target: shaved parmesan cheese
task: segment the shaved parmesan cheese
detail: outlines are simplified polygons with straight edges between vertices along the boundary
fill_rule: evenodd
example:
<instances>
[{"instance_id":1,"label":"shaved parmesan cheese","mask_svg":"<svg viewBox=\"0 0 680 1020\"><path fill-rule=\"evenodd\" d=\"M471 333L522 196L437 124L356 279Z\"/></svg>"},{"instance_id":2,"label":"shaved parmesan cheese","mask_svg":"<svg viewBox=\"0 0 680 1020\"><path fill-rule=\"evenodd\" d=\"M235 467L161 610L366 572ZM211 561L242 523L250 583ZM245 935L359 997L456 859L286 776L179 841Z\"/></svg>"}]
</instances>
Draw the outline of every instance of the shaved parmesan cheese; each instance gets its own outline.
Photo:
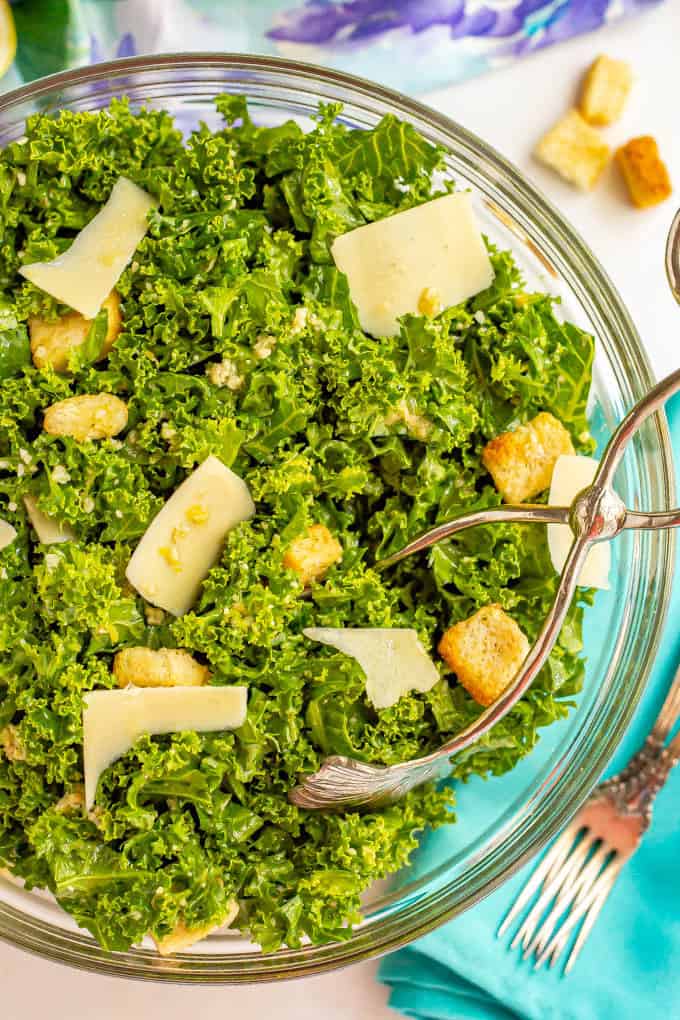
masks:
<instances>
[{"instance_id":1,"label":"shaved parmesan cheese","mask_svg":"<svg viewBox=\"0 0 680 1020\"><path fill-rule=\"evenodd\" d=\"M14 541L17 535L16 529L6 521L0 519L0 550L4 549Z\"/></svg>"},{"instance_id":2,"label":"shaved parmesan cheese","mask_svg":"<svg viewBox=\"0 0 680 1020\"><path fill-rule=\"evenodd\" d=\"M570 506L576 496L592 482L599 465L597 459L576 455L562 455L557 459L553 471L548 503L554 506ZM611 563L611 555L609 543L602 542L593 546L589 552L578 580L579 586L609 589L608 577ZM557 572L561 573L573 540L571 529L566 525L551 525L547 525L549 552L554 567Z\"/></svg>"},{"instance_id":3,"label":"shaved parmesan cheese","mask_svg":"<svg viewBox=\"0 0 680 1020\"><path fill-rule=\"evenodd\" d=\"M433 314L462 302L490 286L494 273L485 245L475 218L469 193L459 193L445 196L356 229L337 238L330 249L337 267L347 275L352 300L357 309L362 329L375 336L388 336L398 333L398 318L405 314Z\"/></svg>"},{"instance_id":4,"label":"shaved parmesan cheese","mask_svg":"<svg viewBox=\"0 0 680 1020\"><path fill-rule=\"evenodd\" d=\"M439 672L420 642L416 630L404 628L307 628L302 632L310 639L329 645L355 658L366 675L366 695L376 709L384 709L396 704L401 697L411 691L425 692L431 689L440 678Z\"/></svg>"},{"instance_id":5,"label":"shaved parmesan cheese","mask_svg":"<svg viewBox=\"0 0 680 1020\"><path fill-rule=\"evenodd\" d=\"M75 533L67 523L61 523L40 510L34 497L27 494L24 498L24 502L28 516L40 542L45 545L67 542L75 539Z\"/></svg>"},{"instance_id":6,"label":"shaved parmesan cheese","mask_svg":"<svg viewBox=\"0 0 680 1020\"><path fill-rule=\"evenodd\" d=\"M246 484L216 457L210 455L176 490L153 520L137 546L126 571L126 578L147 601L177 616L184 614L195 604L205 577L220 557L227 531L253 515L255 507Z\"/></svg>"},{"instance_id":7,"label":"shaved parmesan cheese","mask_svg":"<svg viewBox=\"0 0 680 1020\"><path fill-rule=\"evenodd\" d=\"M94 803L98 782L102 772L128 751L139 737L146 733L152 735L187 731L206 732L238 729L244 723L247 712L247 688L242 686L220 687L203 686L198 687L148 688L131 687L120 690L97 690L84 695L83 728L85 789L86 810L90 810Z\"/></svg>"},{"instance_id":8,"label":"shaved parmesan cheese","mask_svg":"<svg viewBox=\"0 0 680 1020\"><path fill-rule=\"evenodd\" d=\"M89 319L93 319L116 284L148 229L147 214L155 204L155 200L127 178L121 177L115 184L107 201L91 221L80 231L67 251L50 262L28 264L20 268L20 273L38 287Z\"/></svg>"}]
</instances>

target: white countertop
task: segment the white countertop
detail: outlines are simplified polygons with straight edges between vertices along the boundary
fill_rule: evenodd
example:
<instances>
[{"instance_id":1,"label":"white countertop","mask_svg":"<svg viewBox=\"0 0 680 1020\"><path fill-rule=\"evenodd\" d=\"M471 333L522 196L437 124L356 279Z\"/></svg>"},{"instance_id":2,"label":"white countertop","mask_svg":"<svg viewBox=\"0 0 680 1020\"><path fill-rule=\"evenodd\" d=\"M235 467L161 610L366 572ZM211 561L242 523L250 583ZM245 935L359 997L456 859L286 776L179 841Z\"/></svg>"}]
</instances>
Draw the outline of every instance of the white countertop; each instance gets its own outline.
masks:
<instances>
[{"instance_id":1,"label":"white countertop","mask_svg":"<svg viewBox=\"0 0 680 1020\"><path fill-rule=\"evenodd\" d=\"M674 0L664 5L628 22L550 49L500 72L430 96L431 103L484 138L515 162L564 212L599 256L625 299L645 343L658 376L680 366L680 315L666 286L663 270L664 238L676 206L672 200L654 210L640 212L627 206L614 170L592 195L577 194L528 157L533 143L570 103L582 71L599 51L630 60L638 74L636 88L622 120L607 131L613 145L639 134L655 134L680 194L680 133L677 128L680 91L680 5ZM396 1015L386 1007L386 991L374 981L375 963L362 964L343 972L280 985L255 988L185 988L132 983L72 971L37 960L0 943L0 987L2 991L2 1016L8 1020L123 1020L222 1020L226 1016L248 1015L255 1020L388 1020Z\"/></svg>"}]
</instances>

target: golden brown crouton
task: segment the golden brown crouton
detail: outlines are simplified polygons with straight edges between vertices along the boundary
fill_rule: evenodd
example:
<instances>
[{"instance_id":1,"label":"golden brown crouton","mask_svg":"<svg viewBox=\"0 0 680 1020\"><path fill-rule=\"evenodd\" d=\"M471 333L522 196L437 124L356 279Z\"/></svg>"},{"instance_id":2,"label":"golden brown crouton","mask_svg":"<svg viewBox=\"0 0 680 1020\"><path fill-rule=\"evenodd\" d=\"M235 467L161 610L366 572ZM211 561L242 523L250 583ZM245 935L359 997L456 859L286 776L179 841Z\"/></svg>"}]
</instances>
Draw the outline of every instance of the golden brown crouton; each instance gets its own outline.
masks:
<instances>
[{"instance_id":1,"label":"golden brown crouton","mask_svg":"<svg viewBox=\"0 0 680 1020\"><path fill-rule=\"evenodd\" d=\"M632 203L639 208L654 206L668 198L673 191L667 168L659 156L658 145L652 136L642 136L631 140L617 151L616 160L623 174Z\"/></svg>"},{"instance_id":2,"label":"golden brown crouton","mask_svg":"<svg viewBox=\"0 0 680 1020\"><path fill-rule=\"evenodd\" d=\"M56 372L65 372L68 368L68 360L71 350L80 346L85 340L93 320L86 318L77 312L73 311L62 316L52 323L37 317L30 318L28 323L30 339L30 346L34 365L40 369L50 365ZM108 311L108 327L101 353L97 361L106 358L121 330L121 320L120 301L117 293L114 289L101 306Z\"/></svg>"},{"instance_id":3,"label":"golden brown crouton","mask_svg":"<svg viewBox=\"0 0 680 1020\"><path fill-rule=\"evenodd\" d=\"M507 687L519 669L529 650L529 642L515 621L496 603L482 608L466 620L454 625L445 632L438 646L439 653L456 675L460 683L479 704L487 706L493 703Z\"/></svg>"},{"instance_id":4,"label":"golden brown crouton","mask_svg":"<svg viewBox=\"0 0 680 1020\"><path fill-rule=\"evenodd\" d=\"M610 148L600 137L597 131L587 123L578 111L572 109L540 140L534 151L536 158L557 172L565 179L582 190L591 190L599 178L610 158Z\"/></svg>"},{"instance_id":5,"label":"golden brown crouton","mask_svg":"<svg viewBox=\"0 0 680 1020\"><path fill-rule=\"evenodd\" d=\"M342 546L325 525L315 524L309 527L306 533L293 541L283 557L283 564L297 573L303 585L307 585L322 578L331 565L341 560L342 556Z\"/></svg>"},{"instance_id":6,"label":"golden brown crouton","mask_svg":"<svg viewBox=\"0 0 680 1020\"><path fill-rule=\"evenodd\" d=\"M570 436L565 427L551 413L541 412L528 423L496 437L487 444L482 453L482 462L492 476L496 487L507 503L520 503L530 499L549 487L555 462L561 454L575 454Z\"/></svg>"},{"instance_id":7,"label":"golden brown crouton","mask_svg":"<svg viewBox=\"0 0 680 1020\"><path fill-rule=\"evenodd\" d=\"M206 937L212 932L230 925L238 913L239 907L237 901L230 901L224 917L219 922L211 922L207 925L191 928L187 928L183 922L179 922L172 932L160 938L153 938L160 955L167 956L184 950Z\"/></svg>"},{"instance_id":8,"label":"golden brown crouton","mask_svg":"<svg viewBox=\"0 0 680 1020\"><path fill-rule=\"evenodd\" d=\"M20 738L18 728L14 725L10 723L0 730L0 748L8 760L13 762L26 760L26 756L24 748Z\"/></svg>"},{"instance_id":9,"label":"golden brown crouton","mask_svg":"<svg viewBox=\"0 0 680 1020\"><path fill-rule=\"evenodd\" d=\"M207 683L211 675L207 667L197 661L187 651L180 649L164 649L155 650L145 647L133 647L123 649L116 654L113 665L113 672L120 687L124 687L130 684L142 687L198 686Z\"/></svg>"},{"instance_id":10,"label":"golden brown crouton","mask_svg":"<svg viewBox=\"0 0 680 1020\"><path fill-rule=\"evenodd\" d=\"M128 418L127 405L116 396L104 393L76 396L57 402L46 409L44 417L44 430L52 435L69 436L80 441L92 440L116 436L126 427Z\"/></svg>"},{"instance_id":11,"label":"golden brown crouton","mask_svg":"<svg viewBox=\"0 0 680 1020\"><path fill-rule=\"evenodd\" d=\"M620 116L630 91L633 80L632 71L628 63L602 55L594 61L584 79L580 100L580 109L583 116L590 124L602 126L611 124Z\"/></svg>"}]
</instances>

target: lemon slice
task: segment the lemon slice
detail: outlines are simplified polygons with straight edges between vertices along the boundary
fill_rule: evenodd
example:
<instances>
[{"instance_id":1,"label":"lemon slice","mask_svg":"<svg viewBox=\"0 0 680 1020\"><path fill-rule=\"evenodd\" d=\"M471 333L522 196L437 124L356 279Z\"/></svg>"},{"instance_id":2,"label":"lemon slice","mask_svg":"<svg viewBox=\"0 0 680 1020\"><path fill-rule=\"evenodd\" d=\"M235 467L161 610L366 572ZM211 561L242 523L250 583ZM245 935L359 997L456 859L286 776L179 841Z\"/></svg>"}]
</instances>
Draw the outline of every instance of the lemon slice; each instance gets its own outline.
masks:
<instances>
[{"instance_id":1,"label":"lemon slice","mask_svg":"<svg viewBox=\"0 0 680 1020\"><path fill-rule=\"evenodd\" d=\"M0 0L0 78L7 71L14 60L16 54L17 40L13 16L9 6L8 0Z\"/></svg>"}]
</instances>

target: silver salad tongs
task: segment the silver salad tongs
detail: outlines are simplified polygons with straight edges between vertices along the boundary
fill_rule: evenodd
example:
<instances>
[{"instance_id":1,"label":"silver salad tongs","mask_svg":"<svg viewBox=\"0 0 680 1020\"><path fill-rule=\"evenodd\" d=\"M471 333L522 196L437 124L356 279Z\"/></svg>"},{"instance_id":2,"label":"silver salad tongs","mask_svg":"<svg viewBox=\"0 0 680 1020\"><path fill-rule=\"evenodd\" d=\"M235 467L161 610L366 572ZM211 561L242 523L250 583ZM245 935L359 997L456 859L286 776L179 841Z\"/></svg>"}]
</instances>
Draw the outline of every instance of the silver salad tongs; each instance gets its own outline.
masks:
<instances>
[{"instance_id":1,"label":"silver salad tongs","mask_svg":"<svg viewBox=\"0 0 680 1020\"><path fill-rule=\"evenodd\" d=\"M508 522L569 525L573 534L573 541L561 575L554 602L535 642L514 679L498 698L468 726L437 750L419 758L391 766L378 766L345 756L334 755L327 758L318 771L303 778L300 784L290 791L289 800L305 809L372 808L397 800L415 786L446 774L450 757L476 741L509 712L527 690L547 659L556 641L575 592L581 569L592 545L615 538L620 532L630 529L653 530L680 526L680 507L660 514L629 511L612 486L612 480L628 443L646 420L680 389L680 369L659 383L631 410L618 427L605 449L592 484L577 495L570 507L536 505L502 506L463 513L433 528L376 565L382 570L463 530L477 525ZM679 212L670 230L666 252L666 263L670 286L680 302L680 216Z\"/></svg>"}]
</instances>

